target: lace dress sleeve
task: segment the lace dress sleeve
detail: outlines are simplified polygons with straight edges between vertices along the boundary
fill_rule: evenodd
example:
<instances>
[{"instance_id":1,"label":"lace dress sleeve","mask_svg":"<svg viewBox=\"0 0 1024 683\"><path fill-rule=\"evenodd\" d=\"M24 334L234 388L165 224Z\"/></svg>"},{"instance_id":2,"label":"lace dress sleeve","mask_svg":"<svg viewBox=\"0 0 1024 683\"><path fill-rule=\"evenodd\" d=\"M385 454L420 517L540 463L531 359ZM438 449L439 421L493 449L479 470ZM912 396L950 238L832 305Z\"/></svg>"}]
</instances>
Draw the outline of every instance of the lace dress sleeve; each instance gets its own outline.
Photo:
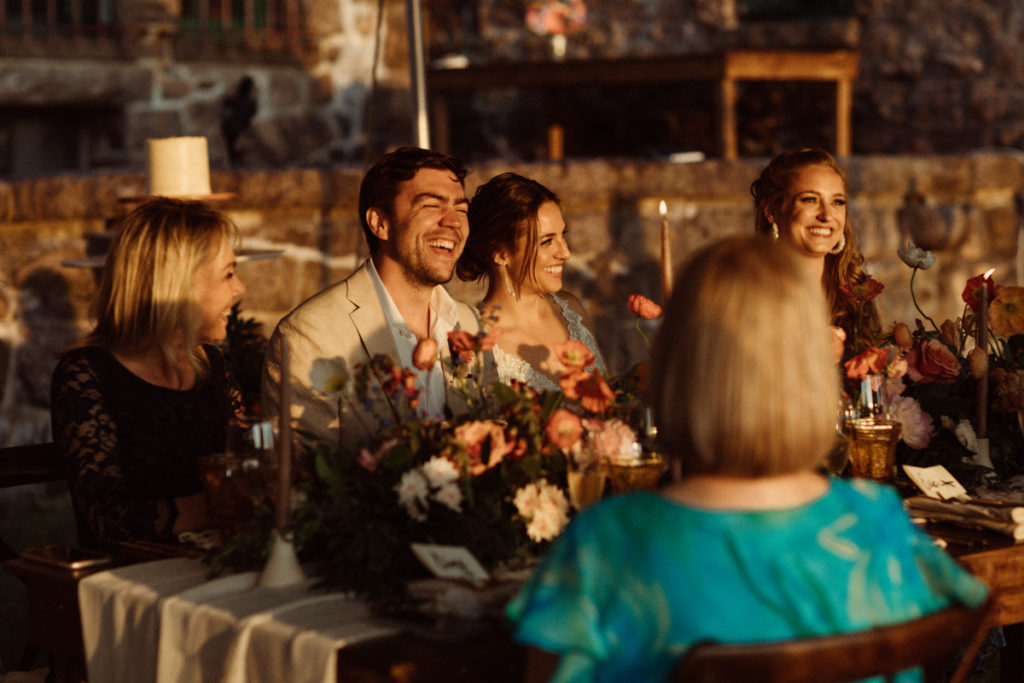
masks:
<instances>
[{"instance_id":1,"label":"lace dress sleeve","mask_svg":"<svg viewBox=\"0 0 1024 683\"><path fill-rule=\"evenodd\" d=\"M168 540L177 512L173 500L152 500L137 497L127 484L118 437L118 427L104 399L102 383L87 355L73 352L62 359L55 370L51 387L51 409L54 438L64 457L68 482L80 524L87 527L79 531L84 543L111 544L121 540L137 539Z\"/></svg>"}]
</instances>

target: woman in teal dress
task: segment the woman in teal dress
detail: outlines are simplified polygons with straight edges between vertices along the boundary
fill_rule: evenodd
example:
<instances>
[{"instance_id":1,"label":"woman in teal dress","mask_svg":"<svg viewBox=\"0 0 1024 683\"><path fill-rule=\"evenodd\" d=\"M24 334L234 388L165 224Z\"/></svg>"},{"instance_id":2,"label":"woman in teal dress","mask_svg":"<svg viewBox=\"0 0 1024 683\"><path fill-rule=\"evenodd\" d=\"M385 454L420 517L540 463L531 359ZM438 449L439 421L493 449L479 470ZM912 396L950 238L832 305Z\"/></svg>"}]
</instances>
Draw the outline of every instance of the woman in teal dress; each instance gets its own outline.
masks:
<instances>
[{"instance_id":1,"label":"woman in teal dress","mask_svg":"<svg viewBox=\"0 0 1024 683\"><path fill-rule=\"evenodd\" d=\"M955 603L981 605L988 591L910 522L894 490L866 481L829 479L817 467L834 443L839 391L830 349L829 318L820 285L796 264L794 251L756 237L727 239L703 250L680 274L655 349L651 394L662 443L678 474L663 490L614 497L580 514L552 547L531 579L507 609L517 640L531 646L531 680L578 681L665 681L676 660L697 641L757 642L857 630L909 620Z\"/></svg>"}]
</instances>

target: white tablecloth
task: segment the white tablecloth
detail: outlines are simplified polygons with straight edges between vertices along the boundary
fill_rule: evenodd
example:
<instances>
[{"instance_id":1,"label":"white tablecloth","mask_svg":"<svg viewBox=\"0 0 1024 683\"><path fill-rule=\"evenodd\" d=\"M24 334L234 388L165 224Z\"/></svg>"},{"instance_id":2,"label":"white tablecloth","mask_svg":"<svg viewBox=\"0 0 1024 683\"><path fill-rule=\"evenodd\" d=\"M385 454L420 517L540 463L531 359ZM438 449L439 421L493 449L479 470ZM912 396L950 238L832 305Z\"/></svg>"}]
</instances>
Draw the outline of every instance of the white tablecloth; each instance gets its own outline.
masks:
<instances>
[{"instance_id":1,"label":"white tablecloth","mask_svg":"<svg viewBox=\"0 0 1024 683\"><path fill-rule=\"evenodd\" d=\"M98 683L188 683L210 681L248 683L313 682L334 683L337 679L337 650L347 644L398 633L396 628L371 619L366 603L341 593L311 592L312 579L293 587L272 589L255 587L256 573L249 572L206 581L207 567L193 559L168 559L120 568L87 576L79 583L79 599L89 680Z\"/></svg>"}]
</instances>

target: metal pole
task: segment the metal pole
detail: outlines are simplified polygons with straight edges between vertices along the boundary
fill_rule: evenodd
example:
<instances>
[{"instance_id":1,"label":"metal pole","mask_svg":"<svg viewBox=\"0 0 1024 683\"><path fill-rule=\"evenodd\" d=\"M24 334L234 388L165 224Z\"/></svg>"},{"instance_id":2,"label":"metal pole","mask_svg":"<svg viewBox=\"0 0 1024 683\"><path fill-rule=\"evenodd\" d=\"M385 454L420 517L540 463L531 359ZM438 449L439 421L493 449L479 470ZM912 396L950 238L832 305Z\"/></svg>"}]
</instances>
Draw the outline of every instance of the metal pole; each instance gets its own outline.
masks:
<instances>
[{"instance_id":1,"label":"metal pole","mask_svg":"<svg viewBox=\"0 0 1024 683\"><path fill-rule=\"evenodd\" d=\"M422 148L430 148L430 141L429 122L427 109L425 71L425 51L423 35L423 26L421 9L419 0L406 0L412 94L414 99L414 108L415 116L413 129L416 145Z\"/></svg>"}]
</instances>

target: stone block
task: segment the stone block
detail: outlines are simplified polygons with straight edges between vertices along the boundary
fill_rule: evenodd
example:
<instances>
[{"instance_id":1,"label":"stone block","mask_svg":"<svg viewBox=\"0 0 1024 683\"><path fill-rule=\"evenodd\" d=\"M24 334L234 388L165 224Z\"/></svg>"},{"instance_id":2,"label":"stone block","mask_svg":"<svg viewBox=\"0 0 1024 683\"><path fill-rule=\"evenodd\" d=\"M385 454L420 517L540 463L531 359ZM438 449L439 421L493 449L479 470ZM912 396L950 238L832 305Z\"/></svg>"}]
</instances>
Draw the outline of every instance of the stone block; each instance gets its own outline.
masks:
<instances>
[{"instance_id":1,"label":"stone block","mask_svg":"<svg viewBox=\"0 0 1024 683\"><path fill-rule=\"evenodd\" d=\"M981 217L988 243L988 254L1016 254L1018 249L1018 239L1020 218L1014 206L996 206L998 207L980 208L976 209Z\"/></svg>"},{"instance_id":2,"label":"stone block","mask_svg":"<svg viewBox=\"0 0 1024 683\"><path fill-rule=\"evenodd\" d=\"M140 162L144 164L145 156L145 141L152 138L174 137L184 135L186 130L180 110L159 110L147 108L129 109L126 115L126 146L130 148L135 147L140 155Z\"/></svg>"}]
</instances>

